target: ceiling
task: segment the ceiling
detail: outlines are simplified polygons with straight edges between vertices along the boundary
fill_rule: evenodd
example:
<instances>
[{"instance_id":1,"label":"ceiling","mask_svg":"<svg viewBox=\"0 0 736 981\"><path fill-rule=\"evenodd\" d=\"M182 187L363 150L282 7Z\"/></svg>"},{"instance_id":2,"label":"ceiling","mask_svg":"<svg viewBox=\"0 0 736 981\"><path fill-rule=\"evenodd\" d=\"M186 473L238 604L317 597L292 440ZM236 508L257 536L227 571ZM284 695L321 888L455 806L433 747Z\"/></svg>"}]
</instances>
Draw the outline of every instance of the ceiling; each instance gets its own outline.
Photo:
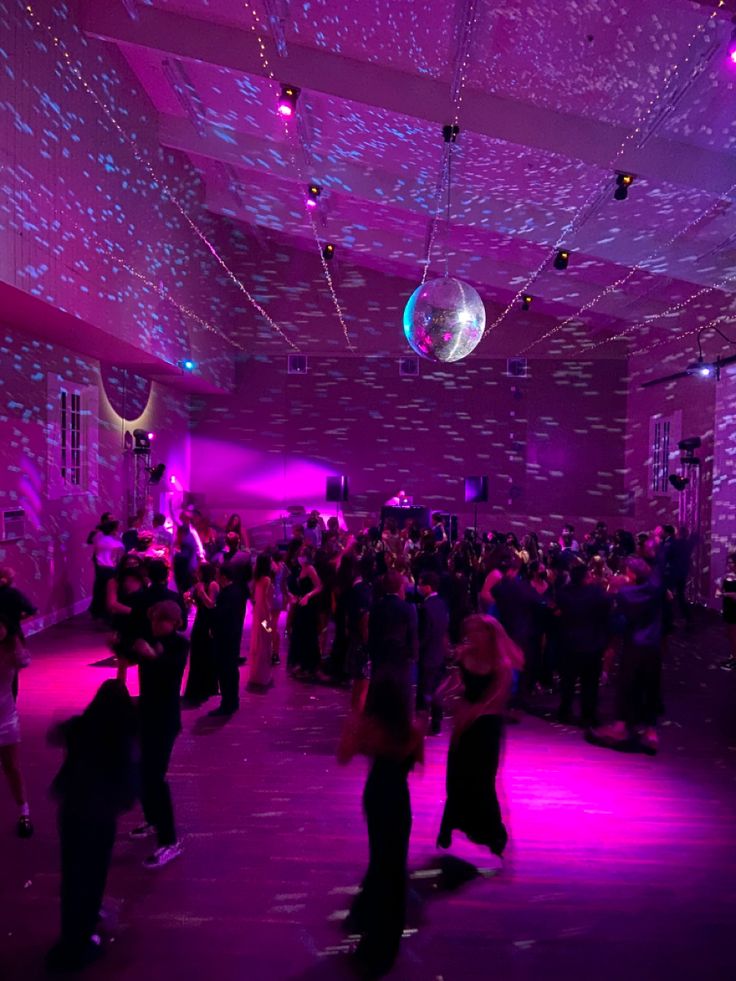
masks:
<instances>
[{"instance_id":1,"label":"ceiling","mask_svg":"<svg viewBox=\"0 0 736 981\"><path fill-rule=\"evenodd\" d=\"M202 179L206 206L273 247L281 243L318 254L304 202L305 184L312 179L324 188L314 220L320 239L335 242L339 261L332 266L337 296L351 324L350 278L361 268L403 278L406 296L420 280L429 240L434 242L432 272L448 271L478 286L494 326L479 350L487 355L525 353L530 356L621 355L623 336L633 350L653 337L676 336L733 310L736 281L736 72L726 60L734 2L686 0L417 0L164 0L112 0L87 5L83 26L89 35L117 44L159 113L160 144L186 154ZM452 158L452 222L434 221L444 150L441 129L457 115L461 131ZM274 110L279 81L301 86L296 123L286 125ZM289 266L268 264L269 292L291 288ZM613 200L617 169L637 175L626 202ZM550 267L557 242L573 252L564 274ZM531 311L523 313L514 297L525 288L535 296ZM313 288L328 289L318 275Z\"/></svg>"}]
</instances>

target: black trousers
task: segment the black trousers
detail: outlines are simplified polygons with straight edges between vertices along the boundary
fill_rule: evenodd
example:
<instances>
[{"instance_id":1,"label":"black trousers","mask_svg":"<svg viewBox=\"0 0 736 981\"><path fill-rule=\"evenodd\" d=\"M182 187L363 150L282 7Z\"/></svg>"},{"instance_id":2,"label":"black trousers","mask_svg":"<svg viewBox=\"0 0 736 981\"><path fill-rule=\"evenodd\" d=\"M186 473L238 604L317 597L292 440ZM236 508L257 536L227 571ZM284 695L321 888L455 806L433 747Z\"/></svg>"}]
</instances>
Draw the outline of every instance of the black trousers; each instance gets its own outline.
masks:
<instances>
[{"instance_id":1,"label":"black trousers","mask_svg":"<svg viewBox=\"0 0 736 981\"><path fill-rule=\"evenodd\" d=\"M388 971L397 956L405 922L407 882L407 859L412 820L408 784L408 766L404 763L379 758L373 762L365 787L363 799L368 828L369 848L369 867L351 911L351 918L362 937L357 953L361 960L375 971Z\"/></svg>"},{"instance_id":2,"label":"black trousers","mask_svg":"<svg viewBox=\"0 0 736 981\"><path fill-rule=\"evenodd\" d=\"M445 675L445 665L436 666L423 664L420 658L417 674L416 707L418 712L429 712L432 732L439 732L443 716L442 702L437 696L437 692Z\"/></svg>"},{"instance_id":3,"label":"black trousers","mask_svg":"<svg viewBox=\"0 0 736 981\"><path fill-rule=\"evenodd\" d=\"M94 577L91 604L89 610L92 617L96 619L109 619L107 607L107 585L110 579L114 577L115 573L115 569L111 567L101 566L94 564Z\"/></svg>"},{"instance_id":4,"label":"black trousers","mask_svg":"<svg viewBox=\"0 0 736 981\"><path fill-rule=\"evenodd\" d=\"M621 720L633 727L639 725L650 727L655 726L660 709L661 699L661 669L662 661L660 646L638 646L625 642L622 649L617 694L617 719Z\"/></svg>"},{"instance_id":5,"label":"black trousers","mask_svg":"<svg viewBox=\"0 0 736 981\"><path fill-rule=\"evenodd\" d=\"M214 644L216 670L221 696L221 707L224 711L235 712L239 707L239 685L240 679L239 670L240 644L236 641L220 641L216 638Z\"/></svg>"},{"instance_id":6,"label":"black trousers","mask_svg":"<svg viewBox=\"0 0 736 981\"><path fill-rule=\"evenodd\" d=\"M141 801L146 822L156 828L159 847L173 845L177 841L171 793L166 778L171 755L178 732L143 729L141 741Z\"/></svg>"},{"instance_id":7,"label":"black trousers","mask_svg":"<svg viewBox=\"0 0 736 981\"><path fill-rule=\"evenodd\" d=\"M58 821L61 851L61 943L71 951L82 950L95 932L102 902L116 834L116 818L110 815L87 817L81 817L62 805Z\"/></svg>"},{"instance_id":8,"label":"black trousers","mask_svg":"<svg viewBox=\"0 0 736 981\"><path fill-rule=\"evenodd\" d=\"M581 692L581 713L583 724L595 725L597 721L598 697L600 679L602 667L603 651L584 652L572 651L565 651L562 657L560 667L561 695L560 714L567 715L571 713L575 695L576 683L580 680Z\"/></svg>"}]
</instances>

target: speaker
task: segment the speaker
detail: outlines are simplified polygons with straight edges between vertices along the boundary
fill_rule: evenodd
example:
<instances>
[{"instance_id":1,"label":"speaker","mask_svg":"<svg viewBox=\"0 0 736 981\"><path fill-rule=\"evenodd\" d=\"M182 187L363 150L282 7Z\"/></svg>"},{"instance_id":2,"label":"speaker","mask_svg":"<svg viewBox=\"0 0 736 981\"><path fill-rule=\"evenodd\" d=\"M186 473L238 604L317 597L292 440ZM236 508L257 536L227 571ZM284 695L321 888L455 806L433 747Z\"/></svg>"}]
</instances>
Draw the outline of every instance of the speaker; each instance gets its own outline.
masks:
<instances>
[{"instance_id":1,"label":"speaker","mask_svg":"<svg viewBox=\"0 0 736 981\"><path fill-rule=\"evenodd\" d=\"M344 475L338 476L328 476L326 479L326 502L343 502L348 500L348 478Z\"/></svg>"},{"instance_id":2,"label":"speaker","mask_svg":"<svg viewBox=\"0 0 736 981\"><path fill-rule=\"evenodd\" d=\"M465 503L484 503L488 501L488 476L471 476L464 478L465 482Z\"/></svg>"}]
</instances>

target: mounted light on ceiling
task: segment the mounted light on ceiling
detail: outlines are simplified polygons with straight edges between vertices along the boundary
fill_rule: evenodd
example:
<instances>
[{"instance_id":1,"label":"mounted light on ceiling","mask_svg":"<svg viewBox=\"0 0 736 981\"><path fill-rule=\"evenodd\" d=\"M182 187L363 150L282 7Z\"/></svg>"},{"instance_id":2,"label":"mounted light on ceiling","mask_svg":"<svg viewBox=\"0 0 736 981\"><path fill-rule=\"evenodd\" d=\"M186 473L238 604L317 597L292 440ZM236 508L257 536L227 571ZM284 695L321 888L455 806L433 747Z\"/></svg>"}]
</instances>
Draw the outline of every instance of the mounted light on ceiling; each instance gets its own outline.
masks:
<instances>
[{"instance_id":1,"label":"mounted light on ceiling","mask_svg":"<svg viewBox=\"0 0 736 981\"><path fill-rule=\"evenodd\" d=\"M335 245L331 243L327 243L323 248L322 253L323 259L328 262L332 260L334 256L335 250Z\"/></svg>"},{"instance_id":2,"label":"mounted light on ceiling","mask_svg":"<svg viewBox=\"0 0 736 981\"><path fill-rule=\"evenodd\" d=\"M567 269L570 256L570 251L562 249L557 252L553 262L554 268L561 271Z\"/></svg>"},{"instance_id":3,"label":"mounted light on ceiling","mask_svg":"<svg viewBox=\"0 0 736 981\"><path fill-rule=\"evenodd\" d=\"M688 365L684 372L689 376L693 376L703 378L714 378L718 381L720 371L718 362L706 362L702 354L700 354L697 360Z\"/></svg>"},{"instance_id":4,"label":"mounted light on ceiling","mask_svg":"<svg viewBox=\"0 0 736 981\"><path fill-rule=\"evenodd\" d=\"M619 172L616 176L616 189L614 193L614 199L621 201L626 200L629 188L635 179L633 174Z\"/></svg>"},{"instance_id":5,"label":"mounted light on ceiling","mask_svg":"<svg viewBox=\"0 0 736 981\"><path fill-rule=\"evenodd\" d=\"M282 84L280 94L277 105L278 113L287 118L295 114L298 96L300 91L298 87L288 84Z\"/></svg>"},{"instance_id":6,"label":"mounted light on ceiling","mask_svg":"<svg viewBox=\"0 0 736 981\"><path fill-rule=\"evenodd\" d=\"M522 307L521 307L523 311L528 311L530 308L534 298L531 294L524 294L522 297Z\"/></svg>"},{"instance_id":7,"label":"mounted light on ceiling","mask_svg":"<svg viewBox=\"0 0 736 981\"><path fill-rule=\"evenodd\" d=\"M322 188L318 185L313 183L308 186L306 203L307 207L313 209L317 207L317 201L322 192Z\"/></svg>"},{"instance_id":8,"label":"mounted light on ceiling","mask_svg":"<svg viewBox=\"0 0 736 981\"><path fill-rule=\"evenodd\" d=\"M187 358L182 360L177 363L182 370L186 372L191 372L195 371L197 367L197 363L191 359Z\"/></svg>"}]
</instances>

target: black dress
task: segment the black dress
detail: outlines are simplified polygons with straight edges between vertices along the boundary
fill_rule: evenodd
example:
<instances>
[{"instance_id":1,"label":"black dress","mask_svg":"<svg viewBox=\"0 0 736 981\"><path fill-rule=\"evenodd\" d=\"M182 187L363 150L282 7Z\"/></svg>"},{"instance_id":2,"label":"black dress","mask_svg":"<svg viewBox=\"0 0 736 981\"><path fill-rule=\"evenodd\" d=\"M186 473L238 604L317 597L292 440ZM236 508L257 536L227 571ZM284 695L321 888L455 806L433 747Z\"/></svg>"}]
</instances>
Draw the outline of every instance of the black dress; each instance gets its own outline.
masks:
<instances>
[{"instance_id":1,"label":"black dress","mask_svg":"<svg viewBox=\"0 0 736 981\"><path fill-rule=\"evenodd\" d=\"M369 864L360 892L353 903L348 922L349 928L363 935L355 955L376 974L386 973L391 967L397 956L405 924L408 850L412 819L407 776L412 765L411 759L400 761L383 757L373 759L363 794L363 803L368 827L369 847Z\"/></svg>"},{"instance_id":2,"label":"black dress","mask_svg":"<svg viewBox=\"0 0 736 981\"><path fill-rule=\"evenodd\" d=\"M289 666L299 668L303 671L310 673L316 672L320 662L319 637L319 616L318 597L314 597L305 605L298 604L294 607L289 652ZM312 592L315 584L308 575L296 580L296 596L300 599Z\"/></svg>"},{"instance_id":3,"label":"black dress","mask_svg":"<svg viewBox=\"0 0 736 981\"><path fill-rule=\"evenodd\" d=\"M502 821L495 783L499 762L503 719L497 715L481 715L451 743L448 755L446 783L447 798L437 844L445 848L450 847L453 830L460 830L474 843L488 846L494 854L501 856L508 840L508 834ZM461 669L467 698L471 703L482 699L493 680L491 675L480 676Z\"/></svg>"},{"instance_id":4,"label":"black dress","mask_svg":"<svg viewBox=\"0 0 736 981\"><path fill-rule=\"evenodd\" d=\"M190 654L189 671L184 696L190 702L202 702L218 693L216 660L214 655L213 636L214 608L207 607L195 593L196 614L190 637Z\"/></svg>"}]
</instances>

